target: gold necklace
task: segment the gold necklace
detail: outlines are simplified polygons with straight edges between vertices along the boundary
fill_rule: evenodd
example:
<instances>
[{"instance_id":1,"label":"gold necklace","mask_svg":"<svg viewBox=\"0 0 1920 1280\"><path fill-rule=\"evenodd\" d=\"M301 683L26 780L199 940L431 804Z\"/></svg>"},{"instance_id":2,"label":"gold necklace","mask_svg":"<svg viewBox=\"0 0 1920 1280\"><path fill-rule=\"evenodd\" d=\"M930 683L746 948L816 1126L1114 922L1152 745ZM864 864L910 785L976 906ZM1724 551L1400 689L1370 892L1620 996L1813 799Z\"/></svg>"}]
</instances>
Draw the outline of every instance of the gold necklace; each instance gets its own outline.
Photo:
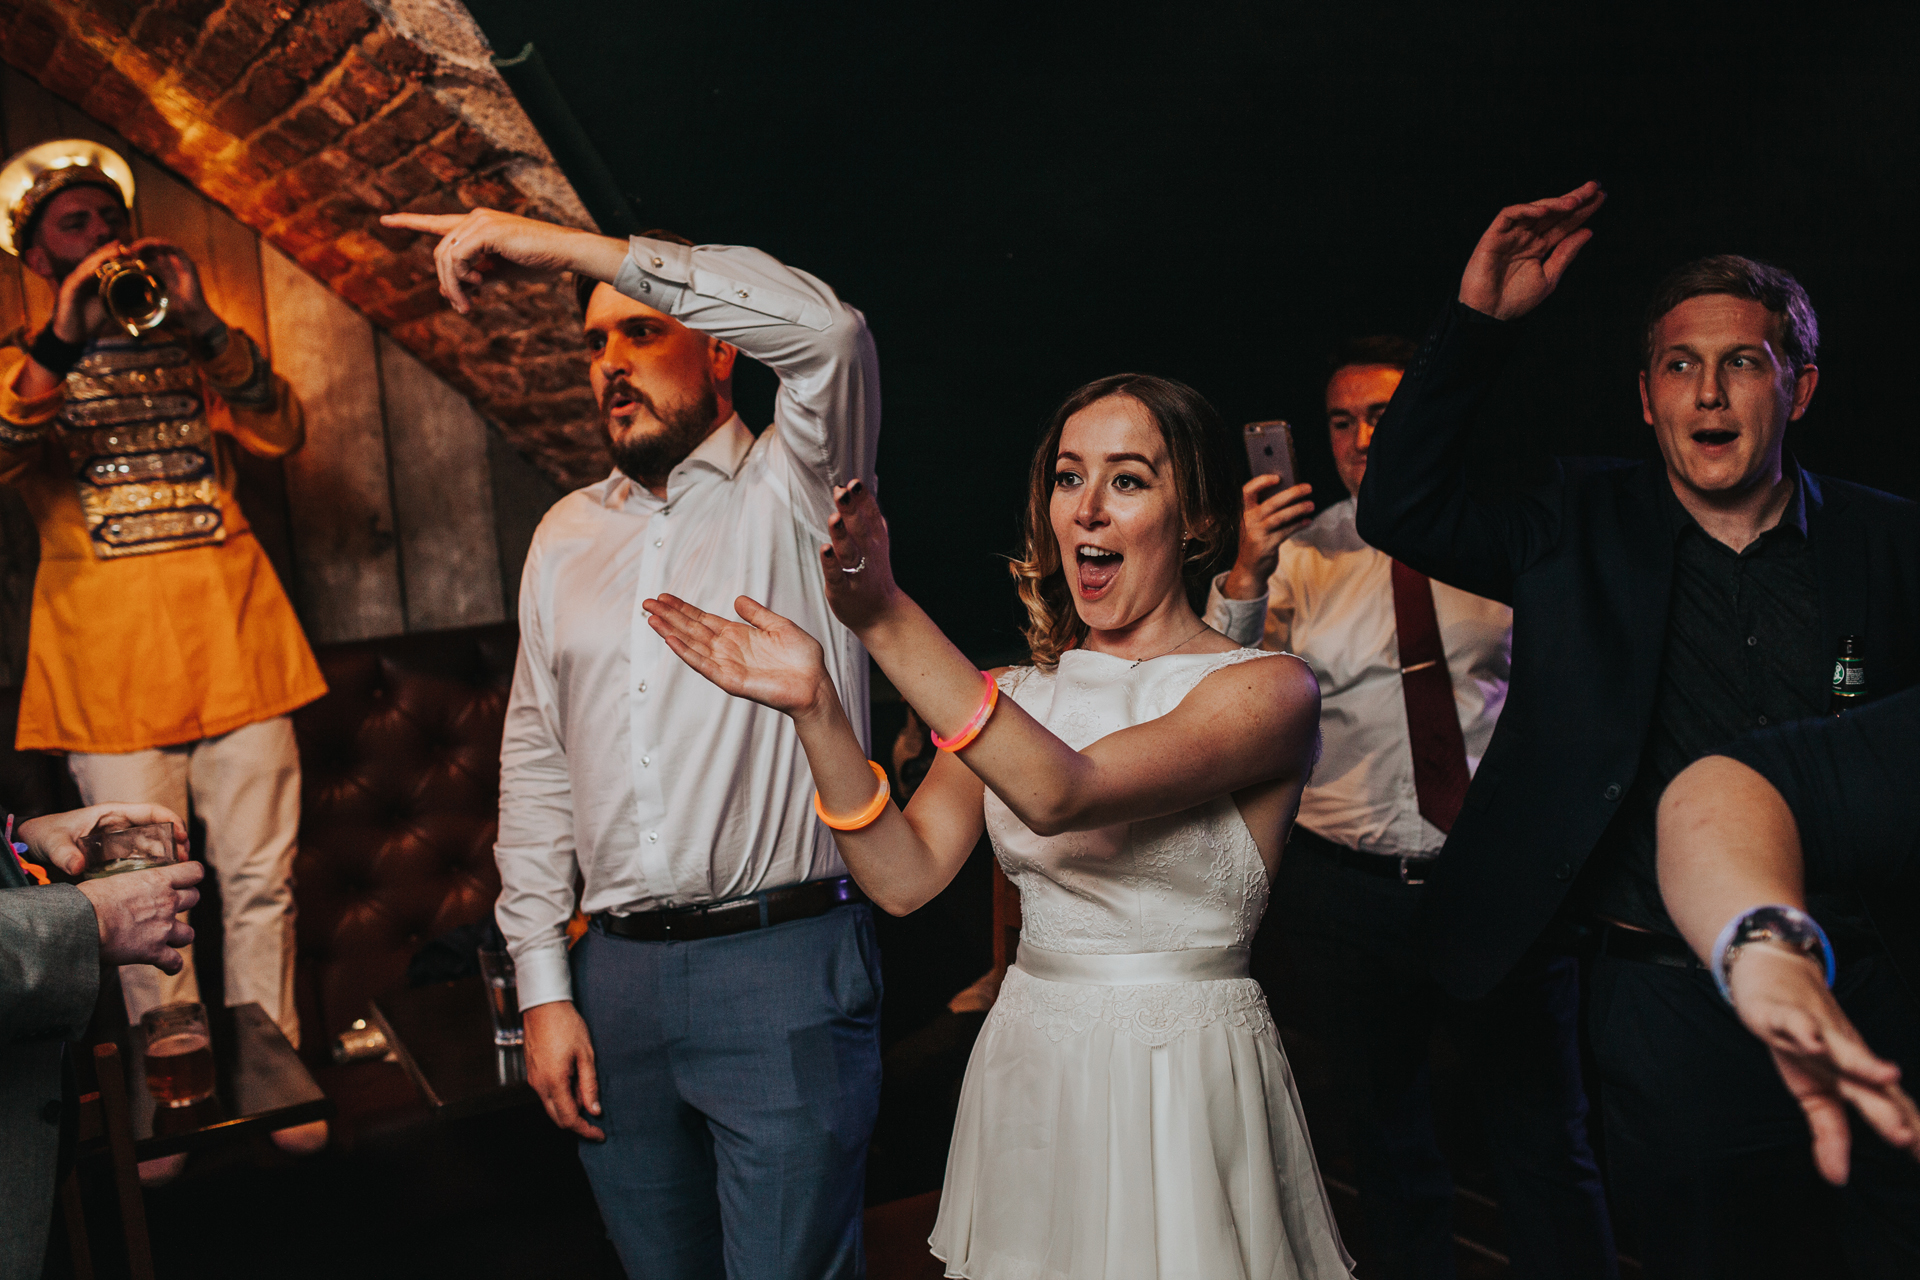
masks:
<instances>
[{"instance_id":1,"label":"gold necklace","mask_svg":"<svg viewBox=\"0 0 1920 1280\"><path fill-rule=\"evenodd\" d=\"M1154 660L1162 656L1168 656L1183 647L1208 629L1208 624L1202 621L1200 628L1186 637L1183 641L1167 650L1149 657L1136 660L1131 664L1130 669L1135 668L1147 661Z\"/></svg>"}]
</instances>

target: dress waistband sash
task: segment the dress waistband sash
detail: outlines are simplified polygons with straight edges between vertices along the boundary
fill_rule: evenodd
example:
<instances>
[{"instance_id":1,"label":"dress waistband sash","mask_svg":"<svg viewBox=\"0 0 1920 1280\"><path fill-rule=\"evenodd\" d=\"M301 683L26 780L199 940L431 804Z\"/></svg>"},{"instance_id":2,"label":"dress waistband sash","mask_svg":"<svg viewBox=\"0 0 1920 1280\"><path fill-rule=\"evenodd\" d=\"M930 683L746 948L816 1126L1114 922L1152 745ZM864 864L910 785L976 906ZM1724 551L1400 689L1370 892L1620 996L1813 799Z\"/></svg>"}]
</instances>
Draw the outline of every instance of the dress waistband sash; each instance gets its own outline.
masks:
<instances>
[{"instance_id":1,"label":"dress waistband sash","mask_svg":"<svg viewBox=\"0 0 1920 1280\"><path fill-rule=\"evenodd\" d=\"M1018 947L1017 966L1033 978L1064 983L1124 986L1243 979L1250 975L1250 952L1248 948L1206 948L1161 952L1121 954L1076 954L1044 950L1022 941Z\"/></svg>"}]
</instances>

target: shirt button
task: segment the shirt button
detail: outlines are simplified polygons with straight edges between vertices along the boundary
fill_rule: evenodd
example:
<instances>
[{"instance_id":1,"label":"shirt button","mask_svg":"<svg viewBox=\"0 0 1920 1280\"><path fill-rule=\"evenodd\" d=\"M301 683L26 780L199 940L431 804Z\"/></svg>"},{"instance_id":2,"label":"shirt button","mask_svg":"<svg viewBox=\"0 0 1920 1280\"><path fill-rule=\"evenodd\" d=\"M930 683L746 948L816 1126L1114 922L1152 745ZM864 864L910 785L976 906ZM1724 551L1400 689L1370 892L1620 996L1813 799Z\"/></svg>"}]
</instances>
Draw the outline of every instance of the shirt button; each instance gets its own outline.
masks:
<instances>
[{"instance_id":1,"label":"shirt button","mask_svg":"<svg viewBox=\"0 0 1920 1280\"><path fill-rule=\"evenodd\" d=\"M744 289L737 290L737 292L740 298L744 299L750 296L748 290Z\"/></svg>"},{"instance_id":2,"label":"shirt button","mask_svg":"<svg viewBox=\"0 0 1920 1280\"><path fill-rule=\"evenodd\" d=\"M662 547L664 543L664 539L660 539L656 538L653 544L656 548Z\"/></svg>"},{"instance_id":3,"label":"shirt button","mask_svg":"<svg viewBox=\"0 0 1920 1280\"><path fill-rule=\"evenodd\" d=\"M644 280L640 282L640 287L643 292L651 292L651 286L650 282Z\"/></svg>"},{"instance_id":4,"label":"shirt button","mask_svg":"<svg viewBox=\"0 0 1920 1280\"><path fill-rule=\"evenodd\" d=\"M1622 787L1616 783L1607 785L1604 792L1604 798L1609 801L1617 800L1620 796L1622 792Z\"/></svg>"},{"instance_id":5,"label":"shirt button","mask_svg":"<svg viewBox=\"0 0 1920 1280\"><path fill-rule=\"evenodd\" d=\"M1760 715L1758 718L1758 724L1762 726L1768 725L1769 721L1768 717L1764 715Z\"/></svg>"},{"instance_id":6,"label":"shirt button","mask_svg":"<svg viewBox=\"0 0 1920 1280\"><path fill-rule=\"evenodd\" d=\"M1746 642L1749 646L1757 646L1757 637L1751 635L1747 637Z\"/></svg>"},{"instance_id":7,"label":"shirt button","mask_svg":"<svg viewBox=\"0 0 1920 1280\"><path fill-rule=\"evenodd\" d=\"M649 842L657 842L658 838L657 832L648 832L648 838Z\"/></svg>"},{"instance_id":8,"label":"shirt button","mask_svg":"<svg viewBox=\"0 0 1920 1280\"><path fill-rule=\"evenodd\" d=\"M651 258L651 265L657 268L663 266L663 258L656 256Z\"/></svg>"},{"instance_id":9,"label":"shirt button","mask_svg":"<svg viewBox=\"0 0 1920 1280\"><path fill-rule=\"evenodd\" d=\"M1554 873L1556 880L1563 881L1567 881L1572 877L1573 871L1573 867L1570 862L1566 862L1557 867Z\"/></svg>"},{"instance_id":10,"label":"shirt button","mask_svg":"<svg viewBox=\"0 0 1920 1280\"><path fill-rule=\"evenodd\" d=\"M638 692L643 693L647 692L647 684L645 681L641 681L637 687Z\"/></svg>"},{"instance_id":11,"label":"shirt button","mask_svg":"<svg viewBox=\"0 0 1920 1280\"><path fill-rule=\"evenodd\" d=\"M645 766L650 766L650 756L642 756L641 763Z\"/></svg>"}]
</instances>

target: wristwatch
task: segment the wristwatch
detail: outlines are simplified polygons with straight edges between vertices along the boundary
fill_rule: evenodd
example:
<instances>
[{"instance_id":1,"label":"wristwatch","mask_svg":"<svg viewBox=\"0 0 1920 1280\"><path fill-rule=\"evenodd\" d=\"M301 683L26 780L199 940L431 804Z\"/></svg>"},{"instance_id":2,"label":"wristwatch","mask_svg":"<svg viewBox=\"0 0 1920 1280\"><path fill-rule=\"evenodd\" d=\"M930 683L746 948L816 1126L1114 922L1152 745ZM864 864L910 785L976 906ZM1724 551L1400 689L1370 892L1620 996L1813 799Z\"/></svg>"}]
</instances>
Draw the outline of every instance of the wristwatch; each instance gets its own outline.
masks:
<instances>
[{"instance_id":1,"label":"wristwatch","mask_svg":"<svg viewBox=\"0 0 1920 1280\"><path fill-rule=\"evenodd\" d=\"M1815 959L1822 965L1827 986L1832 988L1836 970L1832 947L1822 927L1802 910L1783 904L1771 904L1752 908L1729 921L1716 939L1711 958L1710 968L1720 994L1731 1006L1730 976L1733 963L1740 949L1752 943L1771 942L1791 947Z\"/></svg>"}]
</instances>

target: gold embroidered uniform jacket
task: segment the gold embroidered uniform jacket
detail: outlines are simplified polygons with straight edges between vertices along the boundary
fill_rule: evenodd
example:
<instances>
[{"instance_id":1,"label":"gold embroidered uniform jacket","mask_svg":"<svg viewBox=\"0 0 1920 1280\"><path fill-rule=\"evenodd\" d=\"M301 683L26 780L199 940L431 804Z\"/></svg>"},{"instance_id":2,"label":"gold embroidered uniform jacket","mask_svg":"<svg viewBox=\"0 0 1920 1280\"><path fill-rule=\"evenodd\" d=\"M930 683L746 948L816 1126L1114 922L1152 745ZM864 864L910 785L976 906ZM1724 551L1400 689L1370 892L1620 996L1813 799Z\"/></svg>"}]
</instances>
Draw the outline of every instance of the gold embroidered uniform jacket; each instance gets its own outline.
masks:
<instances>
[{"instance_id":1,"label":"gold embroidered uniform jacket","mask_svg":"<svg viewBox=\"0 0 1920 1280\"><path fill-rule=\"evenodd\" d=\"M0 480L20 490L38 526L41 549L17 739L18 748L118 754L194 741L286 713L322 695L326 688L289 601L233 495L233 447L274 458L300 448L305 433L300 404L242 331L231 330L223 348L208 353L164 328L140 339L96 339L62 385L44 396L22 400L15 391L26 353L0 351Z\"/></svg>"}]
</instances>

